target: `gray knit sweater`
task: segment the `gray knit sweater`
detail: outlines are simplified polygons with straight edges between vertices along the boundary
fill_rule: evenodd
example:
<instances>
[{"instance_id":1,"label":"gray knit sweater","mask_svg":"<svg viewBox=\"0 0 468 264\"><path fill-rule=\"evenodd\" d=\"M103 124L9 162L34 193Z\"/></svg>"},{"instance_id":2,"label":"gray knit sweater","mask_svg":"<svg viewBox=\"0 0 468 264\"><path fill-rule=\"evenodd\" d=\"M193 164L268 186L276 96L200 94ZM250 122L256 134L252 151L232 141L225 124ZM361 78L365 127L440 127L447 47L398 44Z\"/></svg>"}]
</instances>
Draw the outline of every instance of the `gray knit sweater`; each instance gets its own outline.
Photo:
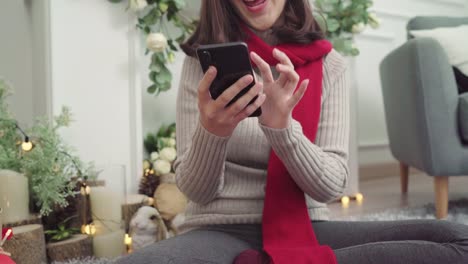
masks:
<instances>
[{"instance_id":1,"label":"gray knit sweater","mask_svg":"<svg viewBox=\"0 0 468 264\"><path fill-rule=\"evenodd\" d=\"M258 118L249 118L241 122L230 137L218 137L205 130L199 121L199 113L197 103L197 88L203 74L197 60L191 57L185 57L177 101L177 151L178 157L175 163L177 185L190 201L187 209L185 222L180 229L184 231L205 225L220 224L246 224L261 223L268 161L272 147L279 156L295 181L305 193L310 217L314 220L328 220L328 210L325 203L338 197L344 190L348 173L347 160L349 133L349 93L346 78L346 67L343 59L335 50L324 58L323 87L321 116L315 143L310 142L303 134L301 124L293 119L288 129L274 129L263 126L258 122ZM257 81L262 77L256 75Z\"/></svg>"}]
</instances>

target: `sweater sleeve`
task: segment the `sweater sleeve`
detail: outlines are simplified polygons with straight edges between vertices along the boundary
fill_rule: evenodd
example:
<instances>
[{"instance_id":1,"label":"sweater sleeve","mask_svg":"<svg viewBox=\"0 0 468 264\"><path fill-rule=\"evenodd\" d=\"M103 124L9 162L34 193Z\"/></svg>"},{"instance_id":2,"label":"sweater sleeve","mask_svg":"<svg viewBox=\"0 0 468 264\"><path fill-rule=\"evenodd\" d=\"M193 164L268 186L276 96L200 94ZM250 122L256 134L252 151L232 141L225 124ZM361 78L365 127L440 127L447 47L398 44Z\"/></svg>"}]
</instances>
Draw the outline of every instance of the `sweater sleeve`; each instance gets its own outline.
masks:
<instances>
[{"instance_id":1,"label":"sweater sleeve","mask_svg":"<svg viewBox=\"0 0 468 264\"><path fill-rule=\"evenodd\" d=\"M227 149L227 143L230 137L219 137L208 132L199 121L198 99L197 95L198 91L198 83L202 78L203 74L196 59L187 56L184 61L179 89L177 98L176 125L177 158L174 164L176 176L176 181L179 188L190 200L196 203L203 204L209 203L217 196L223 185L223 179Z\"/></svg>"},{"instance_id":2,"label":"sweater sleeve","mask_svg":"<svg viewBox=\"0 0 468 264\"><path fill-rule=\"evenodd\" d=\"M292 120L289 127L284 129L273 129L260 125L269 142L276 153L285 165L288 171L301 189L313 199L319 202L328 202L340 196L343 192L346 186L348 171L347 161L349 144L349 90L347 86L345 66L332 69L328 69L330 63L324 63L324 90L325 95L315 144L310 141L303 133L301 124L295 120Z\"/></svg>"}]
</instances>

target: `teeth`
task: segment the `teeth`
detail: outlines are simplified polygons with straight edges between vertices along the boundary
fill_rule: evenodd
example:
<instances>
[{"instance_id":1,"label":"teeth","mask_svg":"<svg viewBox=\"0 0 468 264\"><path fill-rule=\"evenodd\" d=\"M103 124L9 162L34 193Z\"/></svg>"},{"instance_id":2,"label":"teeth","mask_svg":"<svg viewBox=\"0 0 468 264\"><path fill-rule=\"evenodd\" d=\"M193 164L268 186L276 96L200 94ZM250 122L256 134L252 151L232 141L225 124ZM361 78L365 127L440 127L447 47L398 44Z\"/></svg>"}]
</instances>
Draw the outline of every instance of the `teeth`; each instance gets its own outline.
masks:
<instances>
[{"instance_id":1,"label":"teeth","mask_svg":"<svg viewBox=\"0 0 468 264\"><path fill-rule=\"evenodd\" d=\"M249 6L254 6L262 4L262 3L266 1L264 0L243 0L244 3Z\"/></svg>"}]
</instances>

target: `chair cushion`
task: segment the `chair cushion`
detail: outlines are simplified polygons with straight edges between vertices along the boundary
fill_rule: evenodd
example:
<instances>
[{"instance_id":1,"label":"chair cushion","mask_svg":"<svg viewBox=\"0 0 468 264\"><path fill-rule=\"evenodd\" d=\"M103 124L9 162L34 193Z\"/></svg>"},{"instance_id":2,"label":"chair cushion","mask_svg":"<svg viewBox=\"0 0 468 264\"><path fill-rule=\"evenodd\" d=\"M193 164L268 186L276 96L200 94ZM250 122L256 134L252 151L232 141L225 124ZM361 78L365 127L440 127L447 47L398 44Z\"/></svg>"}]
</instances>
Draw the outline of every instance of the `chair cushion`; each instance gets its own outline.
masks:
<instances>
[{"instance_id":1,"label":"chair cushion","mask_svg":"<svg viewBox=\"0 0 468 264\"><path fill-rule=\"evenodd\" d=\"M468 75L468 49L466 48L468 45L468 25L462 25L457 27L442 27L433 29L425 30L410 30L411 35L417 38L425 37L426 38L432 38L439 42L439 43L447 55L451 65L457 67L463 74Z\"/></svg>"},{"instance_id":2,"label":"chair cushion","mask_svg":"<svg viewBox=\"0 0 468 264\"><path fill-rule=\"evenodd\" d=\"M459 122L461 137L462 137L464 141L468 143L468 93L465 93L459 96Z\"/></svg>"}]
</instances>

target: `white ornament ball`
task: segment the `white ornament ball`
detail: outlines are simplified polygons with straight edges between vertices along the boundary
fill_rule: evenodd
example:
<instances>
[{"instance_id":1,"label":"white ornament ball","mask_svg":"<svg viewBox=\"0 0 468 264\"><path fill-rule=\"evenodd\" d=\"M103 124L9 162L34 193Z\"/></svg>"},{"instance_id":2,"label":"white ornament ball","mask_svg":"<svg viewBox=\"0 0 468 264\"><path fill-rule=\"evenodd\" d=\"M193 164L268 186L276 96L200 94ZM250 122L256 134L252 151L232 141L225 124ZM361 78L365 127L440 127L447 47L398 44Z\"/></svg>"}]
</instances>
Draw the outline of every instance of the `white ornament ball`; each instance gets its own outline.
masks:
<instances>
[{"instance_id":1,"label":"white ornament ball","mask_svg":"<svg viewBox=\"0 0 468 264\"><path fill-rule=\"evenodd\" d=\"M153 162L157 160L158 158L159 160L159 153L157 152L152 152L150 155L151 162L152 160Z\"/></svg>"},{"instance_id":2,"label":"white ornament ball","mask_svg":"<svg viewBox=\"0 0 468 264\"><path fill-rule=\"evenodd\" d=\"M361 22L362 23L360 23L353 25L352 29L352 33L357 34L358 34L364 31L365 27L365 24Z\"/></svg>"},{"instance_id":3,"label":"white ornament ball","mask_svg":"<svg viewBox=\"0 0 468 264\"><path fill-rule=\"evenodd\" d=\"M147 1L145 0L130 0L129 5L129 7L132 11L137 12L141 11L147 7L148 5Z\"/></svg>"},{"instance_id":4,"label":"white ornament ball","mask_svg":"<svg viewBox=\"0 0 468 264\"><path fill-rule=\"evenodd\" d=\"M166 147L161 150L159 154L160 154L160 159L170 162L172 162L176 159L177 153L175 148L171 147Z\"/></svg>"},{"instance_id":5,"label":"white ornament ball","mask_svg":"<svg viewBox=\"0 0 468 264\"><path fill-rule=\"evenodd\" d=\"M160 159L156 161L155 161L153 165L153 167L157 175L162 175L167 174L171 172L171 163L165 160Z\"/></svg>"},{"instance_id":6,"label":"white ornament ball","mask_svg":"<svg viewBox=\"0 0 468 264\"><path fill-rule=\"evenodd\" d=\"M166 37L161 33L150 33L147 37L146 41L147 47L150 51L157 52L161 52L165 50L167 48L168 44Z\"/></svg>"}]
</instances>

